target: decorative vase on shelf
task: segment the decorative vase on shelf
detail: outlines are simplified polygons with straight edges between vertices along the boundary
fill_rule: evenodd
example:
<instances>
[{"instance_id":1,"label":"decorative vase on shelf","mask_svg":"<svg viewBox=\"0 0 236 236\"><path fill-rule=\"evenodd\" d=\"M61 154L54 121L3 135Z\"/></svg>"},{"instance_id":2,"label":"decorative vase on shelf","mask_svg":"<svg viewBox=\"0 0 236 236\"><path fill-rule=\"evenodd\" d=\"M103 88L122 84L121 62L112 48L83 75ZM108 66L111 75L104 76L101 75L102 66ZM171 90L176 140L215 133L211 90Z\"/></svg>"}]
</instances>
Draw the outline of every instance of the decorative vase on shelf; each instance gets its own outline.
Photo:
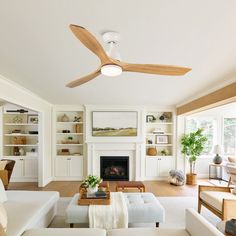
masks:
<instances>
[{"instance_id":1,"label":"decorative vase on shelf","mask_svg":"<svg viewBox=\"0 0 236 236\"><path fill-rule=\"evenodd\" d=\"M61 117L61 121L64 122L69 122L69 117L65 114Z\"/></svg>"},{"instance_id":2,"label":"decorative vase on shelf","mask_svg":"<svg viewBox=\"0 0 236 236\"><path fill-rule=\"evenodd\" d=\"M98 185L94 186L96 187L88 187L87 190L88 194L93 194L97 192L98 190Z\"/></svg>"},{"instance_id":3,"label":"decorative vase on shelf","mask_svg":"<svg viewBox=\"0 0 236 236\"><path fill-rule=\"evenodd\" d=\"M221 156L218 154L221 154L221 146L219 145L215 145L214 148L214 152L216 155L213 160L214 164L221 164L223 160Z\"/></svg>"}]
</instances>

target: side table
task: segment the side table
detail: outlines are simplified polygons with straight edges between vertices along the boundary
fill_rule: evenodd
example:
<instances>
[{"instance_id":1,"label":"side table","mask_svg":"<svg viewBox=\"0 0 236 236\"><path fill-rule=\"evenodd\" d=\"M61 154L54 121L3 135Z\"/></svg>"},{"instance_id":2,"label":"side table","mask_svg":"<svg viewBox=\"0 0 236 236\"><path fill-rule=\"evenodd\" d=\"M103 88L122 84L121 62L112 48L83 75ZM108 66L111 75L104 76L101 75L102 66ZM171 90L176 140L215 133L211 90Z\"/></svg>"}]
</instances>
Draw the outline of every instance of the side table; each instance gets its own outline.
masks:
<instances>
[{"instance_id":1,"label":"side table","mask_svg":"<svg viewBox=\"0 0 236 236\"><path fill-rule=\"evenodd\" d=\"M209 180L212 179L216 179L216 180L228 182L228 181L223 179L223 168L225 168L225 164L223 163L219 164L211 163L209 165ZM212 168L215 168L217 170L218 167L220 170L220 176L218 177L212 177Z\"/></svg>"}]
</instances>

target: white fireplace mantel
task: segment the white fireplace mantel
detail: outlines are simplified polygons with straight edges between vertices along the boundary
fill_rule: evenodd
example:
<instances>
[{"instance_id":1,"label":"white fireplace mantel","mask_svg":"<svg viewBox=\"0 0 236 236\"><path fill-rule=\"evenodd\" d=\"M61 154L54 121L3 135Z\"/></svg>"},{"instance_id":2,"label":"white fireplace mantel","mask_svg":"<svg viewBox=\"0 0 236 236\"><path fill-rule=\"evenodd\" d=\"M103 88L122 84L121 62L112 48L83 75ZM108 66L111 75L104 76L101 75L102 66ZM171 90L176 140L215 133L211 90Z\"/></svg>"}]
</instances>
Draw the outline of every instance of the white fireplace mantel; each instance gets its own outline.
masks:
<instances>
[{"instance_id":1,"label":"white fireplace mantel","mask_svg":"<svg viewBox=\"0 0 236 236\"><path fill-rule=\"evenodd\" d=\"M143 172L141 169L142 163L141 157L143 156L142 153L142 144L140 143L87 143L87 173L100 176L100 156L129 156L129 179L132 180L142 180Z\"/></svg>"}]
</instances>

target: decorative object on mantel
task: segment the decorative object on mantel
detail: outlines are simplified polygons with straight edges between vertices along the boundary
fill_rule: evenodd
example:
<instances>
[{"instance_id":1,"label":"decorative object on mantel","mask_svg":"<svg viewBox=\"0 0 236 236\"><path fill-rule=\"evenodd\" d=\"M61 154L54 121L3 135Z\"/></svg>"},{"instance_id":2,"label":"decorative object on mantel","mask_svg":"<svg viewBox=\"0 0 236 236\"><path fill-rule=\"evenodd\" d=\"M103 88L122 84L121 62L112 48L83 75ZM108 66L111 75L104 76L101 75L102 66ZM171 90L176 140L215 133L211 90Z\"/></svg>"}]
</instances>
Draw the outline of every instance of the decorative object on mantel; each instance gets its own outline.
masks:
<instances>
[{"instance_id":1,"label":"decorative object on mantel","mask_svg":"<svg viewBox=\"0 0 236 236\"><path fill-rule=\"evenodd\" d=\"M73 122L80 122L81 121L81 117L79 117L75 116Z\"/></svg>"},{"instance_id":2,"label":"decorative object on mantel","mask_svg":"<svg viewBox=\"0 0 236 236\"><path fill-rule=\"evenodd\" d=\"M221 164L223 160L221 156L220 155L222 151L221 146L220 145L216 145L215 144L213 153L216 154L216 155L213 160L214 164Z\"/></svg>"},{"instance_id":3,"label":"decorative object on mantel","mask_svg":"<svg viewBox=\"0 0 236 236\"><path fill-rule=\"evenodd\" d=\"M69 122L69 118L65 113L61 118L61 122Z\"/></svg>"},{"instance_id":4,"label":"decorative object on mantel","mask_svg":"<svg viewBox=\"0 0 236 236\"><path fill-rule=\"evenodd\" d=\"M25 154L25 150L21 147L19 150L20 156L24 156Z\"/></svg>"},{"instance_id":5,"label":"decorative object on mantel","mask_svg":"<svg viewBox=\"0 0 236 236\"><path fill-rule=\"evenodd\" d=\"M85 179L82 184L87 188L87 192L90 194L92 194L98 191L98 186L102 181L103 180L99 177L94 175L88 175Z\"/></svg>"},{"instance_id":6,"label":"decorative object on mantel","mask_svg":"<svg viewBox=\"0 0 236 236\"><path fill-rule=\"evenodd\" d=\"M164 131L160 128L156 128L153 130L153 134L164 134Z\"/></svg>"},{"instance_id":7,"label":"decorative object on mantel","mask_svg":"<svg viewBox=\"0 0 236 236\"><path fill-rule=\"evenodd\" d=\"M184 185L185 181L185 177L183 172L180 170L171 170L169 173L170 177L169 175L169 183L174 185L179 186Z\"/></svg>"},{"instance_id":8,"label":"decorative object on mantel","mask_svg":"<svg viewBox=\"0 0 236 236\"><path fill-rule=\"evenodd\" d=\"M69 149L61 149L59 152L60 155L70 155L70 153Z\"/></svg>"},{"instance_id":9,"label":"decorative object on mantel","mask_svg":"<svg viewBox=\"0 0 236 236\"><path fill-rule=\"evenodd\" d=\"M62 130L62 133L70 133L70 130Z\"/></svg>"},{"instance_id":10,"label":"decorative object on mantel","mask_svg":"<svg viewBox=\"0 0 236 236\"><path fill-rule=\"evenodd\" d=\"M162 135L158 136L157 134L156 139L156 144L168 144L168 136L166 135Z\"/></svg>"},{"instance_id":11,"label":"decorative object on mantel","mask_svg":"<svg viewBox=\"0 0 236 236\"><path fill-rule=\"evenodd\" d=\"M197 183L197 175L195 172L195 163L197 159L198 156L200 156L204 149L204 146L207 140L206 136L203 133L203 129L199 129L194 132L192 132L188 134L184 134L181 139L182 150L181 151L183 155L184 153L185 158L187 158L189 162L190 166L190 173L186 175L187 177L186 185L187 184L192 185L196 185Z\"/></svg>"},{"instance_id":12,"label":"decorative object on mantel","mask_svg":"<svg viewBox=\"0 0 236 236\"><path fill-rule=\"evenodd\" d=\"M164 150L161 150L160 154L163 156L167 156L169 152L168 151L167 149L162 149Z\"/></svg>"},{"instance_id":13,"label":"decorative object on mantel","mask_svg":"<svg viewBox=\"0 0 236 236\"><path fill-rule=\"evenodd\" d=\"M81 131L80 125L78 124L76 124L75 129L76 133L80 133Z\"/></svg>"},{"instance_id":14,"label":"decorative object on mantel","mask_svg":"<svg viewBox=\"0 0 236 236\"><path fill-rule=\"evenodd\" d=\"M156 117L152 115L146 115L146 121L147 123L151 122L155 122L156 121Z\"/></svg>"},{"instance_id":15,"label":"decorative object on mantel","mask_svg":"<svg viewBox=\"0 0 236 236\"><path fill-rule=\"evenodd\" d=\"M14 122L12 123L22 123L23 121L22 117L18 116L15 116L12 121Z\"/></svg>"},{"instance_id":16,"label":"decorative object on mantel","mask_svg":"<svg viewBox=\"0 0 236 236\"><path fill-rule=\"evenodd\" d=\"M147 155L152 156L156 156L157 155L157 151L156 147L149 147L147 150Z\"/></svg>"}]
</instances>

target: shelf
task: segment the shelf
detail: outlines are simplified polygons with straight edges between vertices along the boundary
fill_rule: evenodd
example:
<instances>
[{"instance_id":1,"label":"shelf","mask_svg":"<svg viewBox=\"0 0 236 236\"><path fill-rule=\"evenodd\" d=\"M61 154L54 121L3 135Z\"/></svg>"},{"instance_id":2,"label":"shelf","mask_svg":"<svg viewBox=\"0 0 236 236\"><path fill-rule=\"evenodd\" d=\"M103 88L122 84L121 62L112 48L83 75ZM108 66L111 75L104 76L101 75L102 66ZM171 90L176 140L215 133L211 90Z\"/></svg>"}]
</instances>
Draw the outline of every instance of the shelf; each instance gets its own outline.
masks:
<instances>
[{"instance_id":1,"label":"shelf","mask_svg":"<svg viewBox=\"0 0 236 236\"><path fill-rule=\"evenodd\" d=\"M158 155L154 156L146 155L146 157L151 158L149 157L160 158L173 158L173 156L171 155L165 155L167 156L162 155Z\"/></svg>"},{"instance_id":2,"label":"shelf","mask_svg":"<svg viewBox=\"0 0 236 236\"><path fill-rule=\"evenodd\" d=\"M55 157L59 158L66 157L64 158L73 157L79 157L77 158L81 157L80 158L84 156L82 155L58 155Z\"/></svg>"},{"instance_id":3,"label":"shelf","mask_svg":"<svg viewBox=\"0 0 236 236\"><path fill-rule=\"evenodd\" d=\"M38 137L38 134L24 134L14 133L12 134L4 134L4 136L14 136L12 137L16 136L20 136L31 137Z\"/></svg>"},{"instance_id":4,"label":"shelf","mask_svg":"<svg viewBox=\"0 0 236 236\"><path fill-rule=\"evenodd\" d=\"M16 146L25 147L34 147L39 145L37 144L7 144L3 146L8 147L12 147Z\"/></svg>"},{"instance_id":5,"label":"shelf","mask_svg":"<svg viewBox=\"0 0 236 236\"><path fill-rule=\"evenodd\" d=\"M173 144L146 144L147 147L154 146L173 146Z\"/></svg>"},{"instance_id":6,"label":"shelf","mask_svg":"<svg viewBox=\"0 0 236 236\"><path fill-rule=\"evenodd\" d=\"M4 155L3 158L32 158L30 159L34 158L36 159L39 157L37 156L25 156L27 155L20 156L6 155Z\"/></svg>"},{"instance_id":7,"label":"shelf","mask_svg":"<svg viewBox=\"0 0 236 236\"><path fill-rule=\"evenodd\" d=\"M60 135L83 135L83 133L66 133L58 132L55 134Z\"/></svg>"},{"instance_id":8,"label":"shelf","mask_svg":"<svg viewBox=\"0 0 236 236\"><path fill-rule=\"evenodd\" d=\"M55 144L58 146L83 146L83 144Z\"/></svg>"},{"instance_id":9,"label":"shelf","mask_svg":"<svg viewBox=\"0 0 236 236\"><path fill-rule=\"evenodd\" d=\"M174 123L172 122L146 122L147 125L171 125Z\"/></svg>"},{"instance_id":10,"label":"shelf","mask_svg":"<svg viewBox=\"0 0 236 236\"><path fill-rule=\"evenodd\" d=\"M83 122L55 122L58 124L83 124Z\"/></svg>"},{"instance_id":11,"label":"shelf","mask_svg":"<svg viewBox=\"0 0 236 236\"><path fill-rule=\"evenodd\" d=\"M158 134L150 133L145 134L148 136L164 136L169 135L170 136L174 134L170 133Z\"/></svg>"},{"instance_id":12,"label":"shelf","mask_svg":"<svg viewBox=\"0 0 236 236\"><path fill-rule=\"evenodd\" d=\"M38 126L38 124L24 123L6 123L3 125L10 126Z\"/></svg>"}]
</instances>

